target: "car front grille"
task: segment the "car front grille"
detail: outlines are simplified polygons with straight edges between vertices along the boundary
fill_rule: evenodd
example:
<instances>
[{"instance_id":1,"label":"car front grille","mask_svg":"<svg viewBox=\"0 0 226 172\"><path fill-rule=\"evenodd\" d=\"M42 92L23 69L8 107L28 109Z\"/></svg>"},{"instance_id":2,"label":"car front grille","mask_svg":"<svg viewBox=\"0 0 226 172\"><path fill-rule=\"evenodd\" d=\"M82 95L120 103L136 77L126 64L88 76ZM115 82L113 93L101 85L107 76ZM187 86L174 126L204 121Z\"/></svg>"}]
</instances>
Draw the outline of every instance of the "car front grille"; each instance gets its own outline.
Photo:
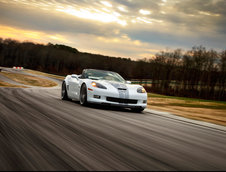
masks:
<instances>
[{"instance_id":1,"label":"car front grille","mask_svg":"<svg viewBox=\"0 0 226 172\"><path fill-rule=\"evenodd\" d=\"M118 88L118 90L121 90L126 91L128 89L124 88Z\"/></svg>"},{"instance_id":2,"label":"car front grille","mask_svg":"<svg viewBox=\"0 0 226 172\"><path fill-rule=\"evenodd\" d=\"M107 97L106 100L108 101L121 103L132 104L137 104L137 100L131 99L124 99L111 97Z\"/></svg>"}]
</instances>

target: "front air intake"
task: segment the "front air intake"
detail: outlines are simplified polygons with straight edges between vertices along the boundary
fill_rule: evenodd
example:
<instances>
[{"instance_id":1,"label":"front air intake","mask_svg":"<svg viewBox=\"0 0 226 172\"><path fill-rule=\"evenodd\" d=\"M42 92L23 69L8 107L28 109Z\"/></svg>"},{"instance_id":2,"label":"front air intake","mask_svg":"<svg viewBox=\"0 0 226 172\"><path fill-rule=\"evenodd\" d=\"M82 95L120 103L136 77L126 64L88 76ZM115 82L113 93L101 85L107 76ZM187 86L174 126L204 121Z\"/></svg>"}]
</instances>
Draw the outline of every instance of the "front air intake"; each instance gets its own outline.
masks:
<instances>
[{"instance_id":1,"label":"front air intake","mask_svg":"<svg viewBox=\"0 0 226 172\"><path fill-rule=\"evenodd\" d=\"M107 97L106 100L108 101L120 103L131 104L137 104L137 101L139 100L131 99L127 99L117 98L111 97Z\"/></svg>"},{"instance_id":2,"label":"front air intake","mask_svg":"<svg viewBox=\"0 0 226 172\"><path fill-rule=\"evenodd\" d=\"M124 88L118 88L118 90L124 90L124 91L128 89Z\"/></svg>"}]
</instances>

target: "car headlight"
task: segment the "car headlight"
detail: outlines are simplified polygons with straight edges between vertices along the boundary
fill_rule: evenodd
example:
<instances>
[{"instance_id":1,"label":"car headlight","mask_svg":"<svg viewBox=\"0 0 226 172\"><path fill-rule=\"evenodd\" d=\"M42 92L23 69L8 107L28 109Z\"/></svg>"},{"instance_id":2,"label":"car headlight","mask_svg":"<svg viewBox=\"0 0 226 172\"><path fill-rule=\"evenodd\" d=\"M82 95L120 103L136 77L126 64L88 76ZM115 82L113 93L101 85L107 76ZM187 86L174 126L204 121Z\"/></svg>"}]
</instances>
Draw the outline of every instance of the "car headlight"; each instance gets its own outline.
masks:
<instances>
[{"instance_id":1,"label":"car headlight","mask_svg":"<svg viewBox=\"0 0 226 172\"><path fill-rule=\"evenodd\" d=\"M146 93L146 91L143 87L139 87L137 90L138 93Z\"/></svg>"},{"instance_id":2,"label":"car headlight","mask_svg":"<svg viewBox=\"0 0 226 172\"><path fill-rule=\"evenodd\" d=\"M106 87L101 84L97 82L93 82L90 84L94 87L104 89L108 89Z\"/></svg>"}]
</instances>

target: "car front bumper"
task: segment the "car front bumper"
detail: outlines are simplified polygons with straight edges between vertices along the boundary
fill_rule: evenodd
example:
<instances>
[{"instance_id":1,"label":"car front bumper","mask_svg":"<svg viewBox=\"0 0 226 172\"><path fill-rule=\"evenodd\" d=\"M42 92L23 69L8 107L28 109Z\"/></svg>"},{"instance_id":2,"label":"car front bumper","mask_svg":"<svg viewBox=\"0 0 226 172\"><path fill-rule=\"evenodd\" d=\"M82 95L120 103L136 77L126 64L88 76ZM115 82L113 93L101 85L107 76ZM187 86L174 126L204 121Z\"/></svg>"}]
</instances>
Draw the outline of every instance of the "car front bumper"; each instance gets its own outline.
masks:
<instances>
[{"instance_id":1,"label":"car front bumper","mask_svg":"<svg viewBox=\"0 0 226 172\"><path fill-rule=\"evenodd\" d=\"M142 93L129 94L129 97L124 99L125 98L120 98L119 94L116 92L111 91L107 90L98 89L94 90L91 90L93 91L88 90L87 95L87 101L90 103L100 104L105 105L122 107L127 108L143 108L143 109L147 107L147 94L145 93L140 94Z\"/></svg>"}]
</instances>

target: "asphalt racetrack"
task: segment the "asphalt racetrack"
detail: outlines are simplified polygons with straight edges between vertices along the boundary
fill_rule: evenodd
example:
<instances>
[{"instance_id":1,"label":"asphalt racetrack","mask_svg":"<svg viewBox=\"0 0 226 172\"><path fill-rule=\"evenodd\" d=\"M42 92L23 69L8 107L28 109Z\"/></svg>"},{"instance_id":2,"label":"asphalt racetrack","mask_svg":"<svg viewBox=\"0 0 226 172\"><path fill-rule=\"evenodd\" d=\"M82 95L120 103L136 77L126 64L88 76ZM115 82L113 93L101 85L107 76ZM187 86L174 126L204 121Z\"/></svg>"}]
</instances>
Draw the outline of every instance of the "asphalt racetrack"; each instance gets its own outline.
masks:
<instances>
[{"instance_id":1,"label":"asphalt racetrack","mask_svg":"<svg viewBox=\"0 0 226 172\"><path fill-rule=\"evenodd\" d=\"M36 87L26 88L0 88L0 170L128 170L132 171L137 170L226 170L226 133L223 131L170 118L144 111L143 113L134 113L130 111L131 110L90 105L90 107L81 107L78 102L70 101L64 101L60 99L60 86L50 88L40 88Z\"/></svg>"}]
</instances>

